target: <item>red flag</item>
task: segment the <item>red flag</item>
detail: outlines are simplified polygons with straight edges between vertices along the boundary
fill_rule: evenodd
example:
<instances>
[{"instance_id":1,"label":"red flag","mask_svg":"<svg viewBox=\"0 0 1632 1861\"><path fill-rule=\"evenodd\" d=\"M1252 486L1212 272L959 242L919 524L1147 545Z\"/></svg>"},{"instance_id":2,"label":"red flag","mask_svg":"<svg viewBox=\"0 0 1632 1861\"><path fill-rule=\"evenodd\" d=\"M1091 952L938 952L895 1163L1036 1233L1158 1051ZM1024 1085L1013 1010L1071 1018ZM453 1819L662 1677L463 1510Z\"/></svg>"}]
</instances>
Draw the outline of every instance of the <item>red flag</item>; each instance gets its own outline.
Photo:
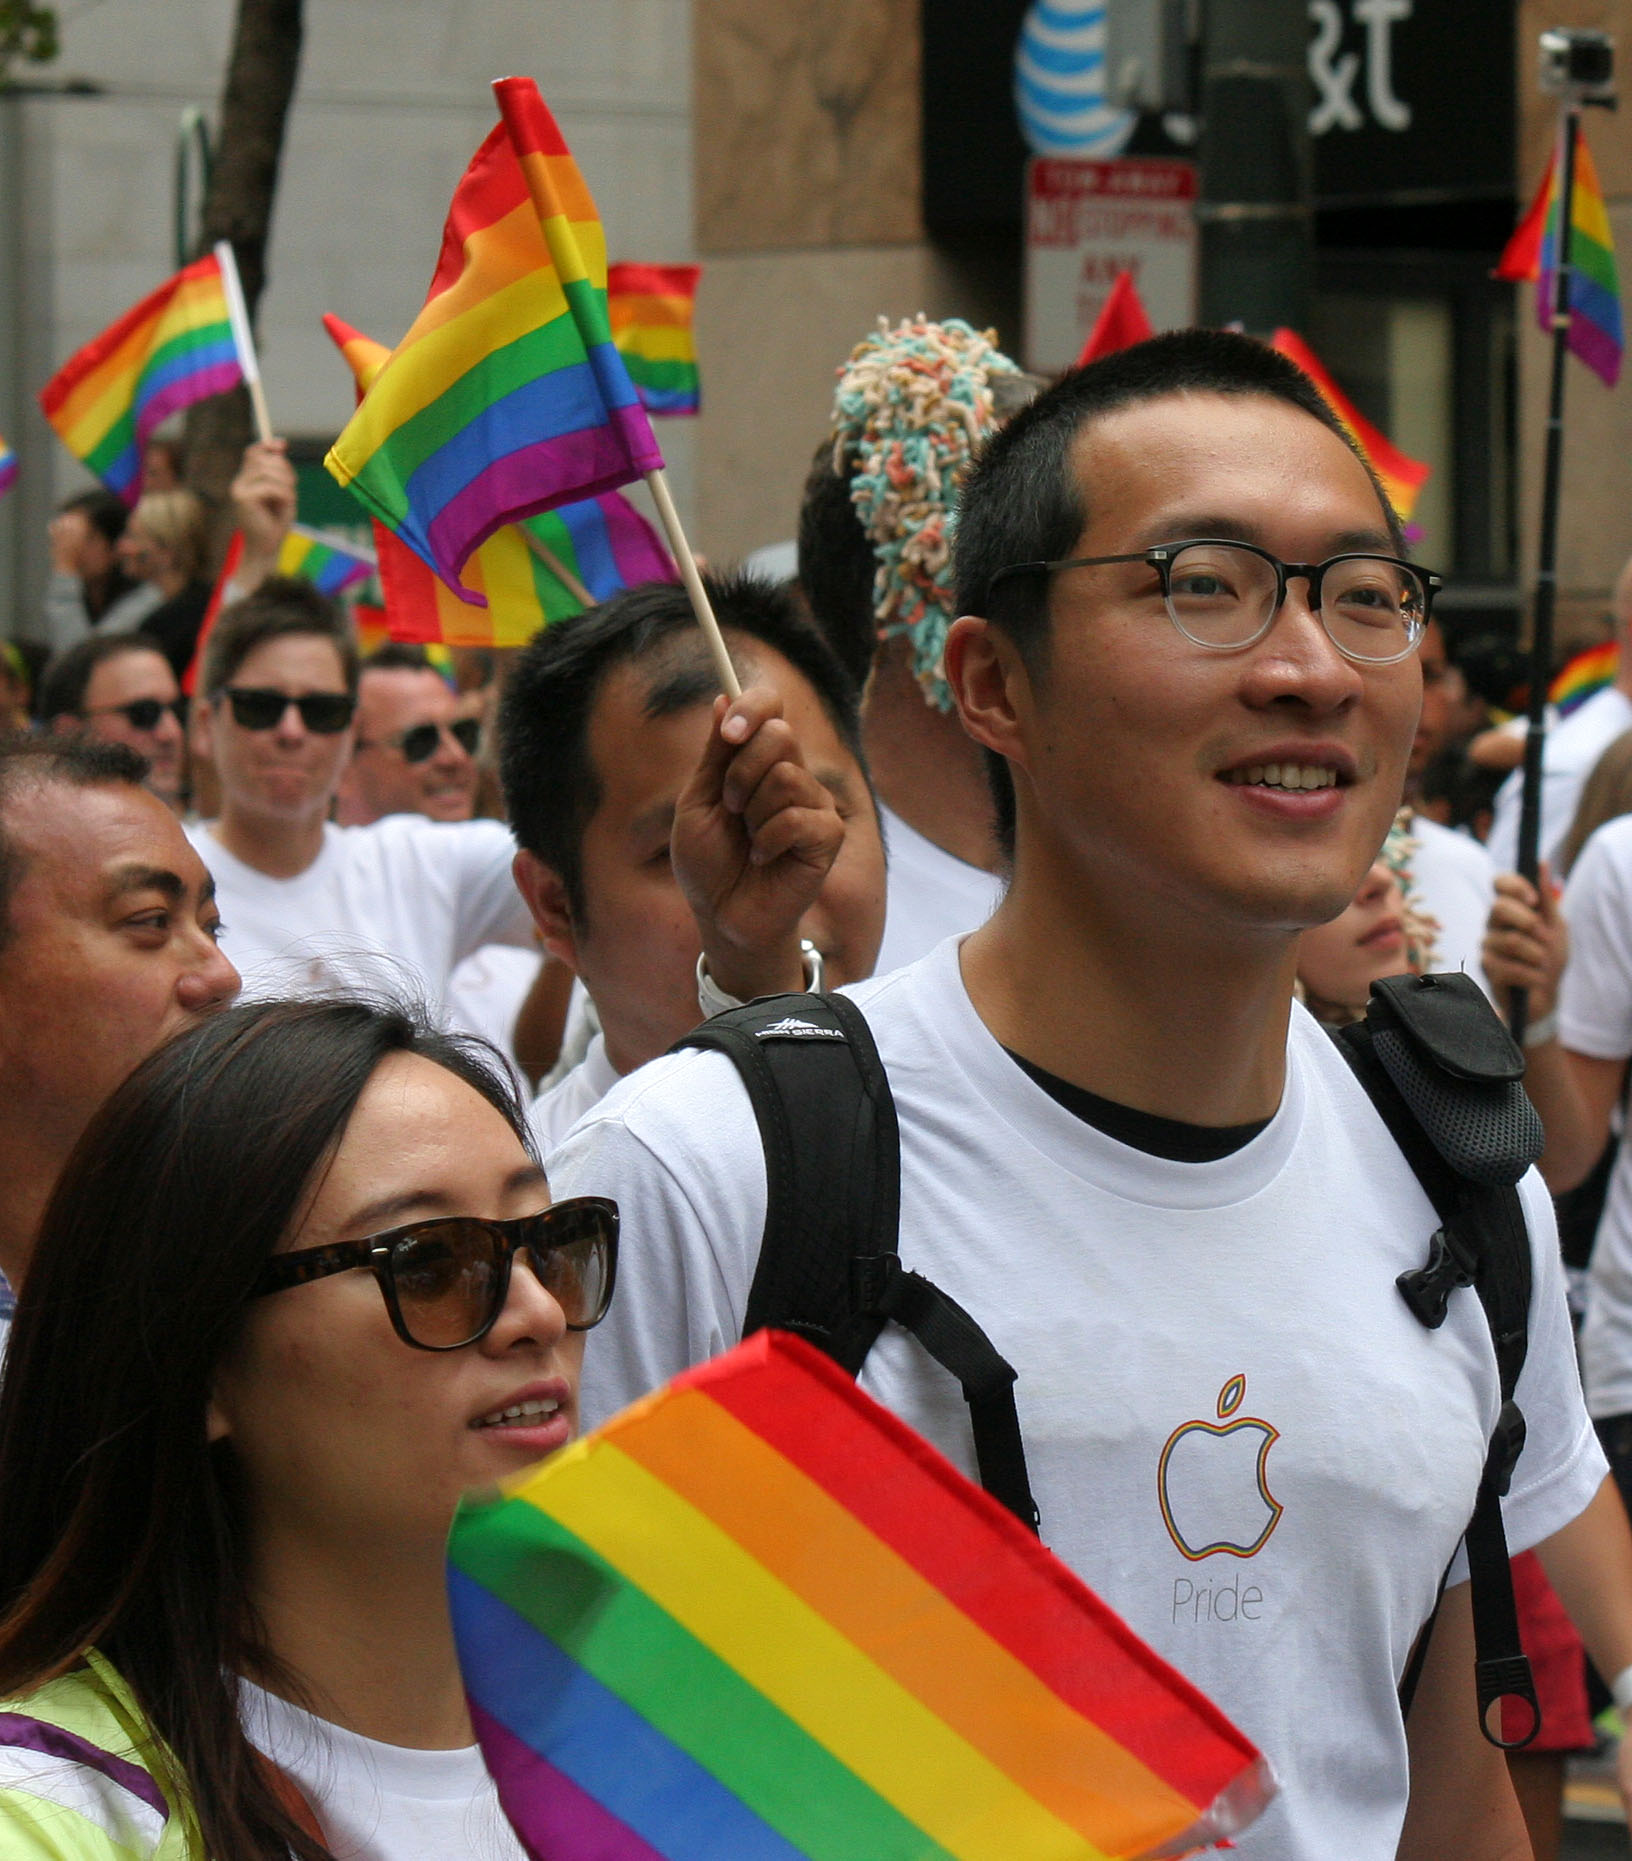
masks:
<instances>
[{"instance_id":1,"label":"red flag","mask_svg":"<svg viewBox=\"0 0 1632 1861\"><path fill-rule=\"evenodd\" d=\"M1285 328L1276 331L1269 345L1297 365L1314 383L1366 457L1401 520L1408 521L1418 495L1431 473L1429 465L1402 452L1350 402L1306 343L1294 332Z\"/></svg>"},{"instance_id":2,"label":"red flag","mask_svg":"<svg viewBox=\"0 0 1632 1861\"><path fill-rule=\"evenodd\" d=\"M1149 338L1155 333L1135 286L1131 272L1125 269L1119 272L1109 294L1076 362L1079 368Z\"/></svg>"},{"instance_id":3,"label":"red flag","mask_svg":"<svg viewBox=\"0 0 1632 1861\"><path fill-rule=\"evenodd\" d=\"M1540 274L1543 243L1551 201L1557 153L1555 148L1532 203L1510 238L1492 275L1496 279L1521 282L1535 280Z\"/></svg>"},{"instance_id":4,"label":"red flag","mask_svg":"<svg viewBox=\"0 0 1632 1861\"><path fill-rule=\"evenodd\" d=\"M180 682L182 691L190 697L195 695L206 644L223 607L227 588L235 577L240 564L244 545L243 532L235 530L208 604L196 641L193 654Z\"/></svg>"}]
</instances>

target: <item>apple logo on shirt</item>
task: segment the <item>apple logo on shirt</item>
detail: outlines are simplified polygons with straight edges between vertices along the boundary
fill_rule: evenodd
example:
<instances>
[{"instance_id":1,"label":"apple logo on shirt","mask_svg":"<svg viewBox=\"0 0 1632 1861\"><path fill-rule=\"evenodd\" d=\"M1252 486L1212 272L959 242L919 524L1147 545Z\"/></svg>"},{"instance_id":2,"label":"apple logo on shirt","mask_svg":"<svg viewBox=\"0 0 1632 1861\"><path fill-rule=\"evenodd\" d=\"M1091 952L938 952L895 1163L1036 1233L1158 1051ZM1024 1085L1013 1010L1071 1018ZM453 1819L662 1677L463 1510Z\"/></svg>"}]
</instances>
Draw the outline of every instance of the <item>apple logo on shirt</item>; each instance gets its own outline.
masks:
<instances>
[{"instance_id":1,"label":"apple logo on shirt","mask_svg":"<svg viewBox=\"0 0 1632 1861\"><path fill-rule=\"evenodd\" d=\"M1261 1418L1238 1415L1246 1393L1246 1375L1238 1374L1225 1381L1216 1403L1218 1421L1190 1420L1174 1430L1161 1451L1157 1473L1158 1496L1166 1529L1180 1553L1191 1562L1222 1553L1248 1559L1262 1550L1278 1524L1284 1509L1268 1489L1265 1461L1280 1432Z\"/></svg>"}]
</instances>

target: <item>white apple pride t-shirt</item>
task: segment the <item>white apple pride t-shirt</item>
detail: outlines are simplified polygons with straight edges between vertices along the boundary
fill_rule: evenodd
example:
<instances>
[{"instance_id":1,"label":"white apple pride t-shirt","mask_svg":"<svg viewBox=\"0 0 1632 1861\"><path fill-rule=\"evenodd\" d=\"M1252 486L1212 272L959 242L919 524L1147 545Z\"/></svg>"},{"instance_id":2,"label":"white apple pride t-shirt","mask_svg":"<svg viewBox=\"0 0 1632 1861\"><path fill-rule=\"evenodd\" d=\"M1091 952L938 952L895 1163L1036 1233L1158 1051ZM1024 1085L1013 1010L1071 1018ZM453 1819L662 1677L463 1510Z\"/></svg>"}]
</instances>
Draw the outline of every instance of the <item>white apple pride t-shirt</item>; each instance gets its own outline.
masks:
<instances>
[{"instance_id":1,"label":"white apple pride t-shirt","mask_svg":"<svg viewBox=\"0 0 1632 1861\"><path fill-rule=\"evenodd\" d=\"M1397 1274L1423 1264L1436 1222L1431 1206L1329 1037L1295 1009L1282 1104L1262 1133L1221 1161L1172 1163L1123 1145L1066 1111L1008 1056L973 1011L951 939L915 966L856 987L889 1073L902 1127L901 1257L970 1311L1018 1373L1016 1400L1045 1541L1141 1634L1227 1712L1272 1761L1283 1791L1238 1845L1244 1861L1393 1861L1407 1795L1407 1751L1395 1688L1469 1517L1500 1399L1492 1344L1477 1297L1461 1291L1440 1330L1421 1327L1394 1287ZM620 1082L547 1161L553 1195L611 1194L623 1217L617 1298L586 1352L583 1403L590 1424L738 1337L763 1228L766 1190L760 1139L744 1089L725 1056L692 1051L662 1058ZM1529 1358L1518 1392L1530 1429L1505 1512L1515 1550L1542 1540L1582 1511L1606 1472L1579 1393L1549 1201L1533 1171L1522 1186L1536 1263ZM974 1475L967 1411L956 1383L902 1330L887 1327L865 1363L862 1385Z\"/></svg>"}]
</instances>

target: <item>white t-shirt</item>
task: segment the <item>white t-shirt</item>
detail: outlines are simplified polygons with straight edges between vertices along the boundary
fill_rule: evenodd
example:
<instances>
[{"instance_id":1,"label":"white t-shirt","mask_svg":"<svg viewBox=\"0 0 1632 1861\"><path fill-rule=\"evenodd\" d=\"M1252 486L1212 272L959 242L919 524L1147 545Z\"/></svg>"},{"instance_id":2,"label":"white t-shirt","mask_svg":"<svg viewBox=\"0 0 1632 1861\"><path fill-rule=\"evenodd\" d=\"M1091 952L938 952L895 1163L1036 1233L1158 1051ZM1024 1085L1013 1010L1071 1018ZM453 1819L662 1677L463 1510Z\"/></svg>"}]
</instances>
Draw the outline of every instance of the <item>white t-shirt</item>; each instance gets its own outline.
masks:
<instances>
[{"instance_id":1,"label":"white t-shirt","mask_svg":"<svg viewBox=\"0 0 1632 1861\"><path fill-rule=\"evenodd\" d=\"M440 824L415 814L399 814L366 826L325 826L322 850L311 866L292 879L269 878L228 853L204 822L185 829L215 880L223 924L222 946L242 975L246 998L339 989L422 993L434 1012L445 1008L449 978L459 962L487 943L532 944L532 920L510 874L515 845L507 826L490 820Z\"/></svg>"},{"instance_id":2,"label":"white t-shirt","mask_svg":"<svg viewBox=\"0 0 1632 1861\"><path fill-rule=\"evenodd\" d=\"M881 803L879 811L888 860L885 927L875 973L880 976L918 960L947 937L978 929L991 915L1003 896L1004 880L947 853Z\"/></svg>"},{"instance_id":3,"label":"white t-shirt","mask_svg":"<svg viewBox=\"0 0 1632 1861\"><path fill-rule=\"evenodd\" d=\"M354 1734L243 1680L240 1709L248 1739L297 1783L319 1822L337 1861L526 1861L526 1853L504 1815L478 1746L449 1750L421 1750L388 1745Z\"/></svg>"},{"instance_id":4,"label":"white t-shirt","mask_svg":"<svg viewBox=\"0 0 1632 1861\"><path fill-rule=\"evenodd\" d=\"M1459 1295L1440 1330L1421 1327L1394 1288L1397 1274L1422 1264L1438 1218L1356 1080L1312 1017L1294 1009L1283 1103L1265 1130L1230 1157L1176 1164L1125 1146L1075 1117L1021 1071L975 1014L951 940L912 968L856 986L890 1076L902 1131L901 1258L969 1310L1018 1373L1016 1399L1045 1541L1142 1635L1220 1705L1271 1759L1284 1790L1264 1818L1239 1839L1242 1861L1393 1861L1408 1791L1407 1752L1395 1688L1469 1517L1500 1402L1494 1352L1478 1299ZM765 1219L765 1177L759 1135L736 1070L722 1054L690 1052L658 1060L623 1080L547 1162L553 1194L613 1195L623 1214L618 1296L586 1352L583 1405L590 1424L737 1338ZM1518 1393L1531 1432L1505 1508L1511 1544L1526 1548L1573 1519L1598 1488L1606 1468L1580 1399L1549 1200L1533 1170L1522 1185L1537 1275L1527 1365ZM904 1331L887 1327L865 1363L862 1385L974 1474L967 1410L957 1386Z\"/></svg>"},{"instance_id":5,"label":"white t-shirt","mask_svg":"<svg viewBox=\"0 0 1632 1861\"><path fill-rule=\"evenodd\" d=\"M1495 867L1485 846L1420 814L1413 817L1410 833L1419 843L1410 861L1414 901L1438 924L1432 968L1437 971L1464 971L1490 993L1482 964L1481 945L1495 894Z\"/></svg>"},{"instance_id":6,"label":"white t-shirt","mask_svg":"<svg viewBox=\"0 0 1632 1861\"><path fill-rule=\"evenodd\" d=\"M515 1052L515 1029L520 1010L536 980L543 960L539 949L490 943L458 963L449 979L447 994L448 1014L454 1025L490 1041L509 1061L519 1081L523 1078Z\"/></svg>"},{"instance_id":7,"label":"white t-shirt","mask_svg":"<svg viewBox=\"0 0 1632 1861\"><path fill-rule=\"evenodd\" d=\"M1562 901L1572 945L1559 1000L1560 1039L1567 1048L1592 1058L1619 1061L1632 1056L1632 815L1608 821L1587 840L1572 870ZM1613 1170L1589 1268L1587 1311L1581 1335L1581 1358L1590 1412L1599 1419L1632 1412L1632 1143L1623 1138Z\"/></svg>"},{"instance_id":8,"label":"white t-shirt","mask_svg":"<svg viewBox=\"0 0 1632 1861\"><path fill-rule=\"evenodd\" d=\"M620 1077L607 1056L604 1035L597 1031L581 1061L555 1083L542 1089L530 1107L529 1120L541 1155L547 1155L564 1138L573 1125L617 1084Z\"/></svg>"},{"instance_id":9,"label":"white t-shirt","mask_svg":"<svg viewBox=\"0 0 1632 1861\"><path fill-rule=\"evenodd\" d=\"M1542 859L1555 863L1558 848L1570 829L1582 787L1605 749L1632 726L1632 698L1610 685L1583 702L1569 717L1548 732L1544 747L1539 849ZM1497 793L1487 846L1498 871L1516 870L1523 769L1512 772Z\"/></svg>"}]
</instances>

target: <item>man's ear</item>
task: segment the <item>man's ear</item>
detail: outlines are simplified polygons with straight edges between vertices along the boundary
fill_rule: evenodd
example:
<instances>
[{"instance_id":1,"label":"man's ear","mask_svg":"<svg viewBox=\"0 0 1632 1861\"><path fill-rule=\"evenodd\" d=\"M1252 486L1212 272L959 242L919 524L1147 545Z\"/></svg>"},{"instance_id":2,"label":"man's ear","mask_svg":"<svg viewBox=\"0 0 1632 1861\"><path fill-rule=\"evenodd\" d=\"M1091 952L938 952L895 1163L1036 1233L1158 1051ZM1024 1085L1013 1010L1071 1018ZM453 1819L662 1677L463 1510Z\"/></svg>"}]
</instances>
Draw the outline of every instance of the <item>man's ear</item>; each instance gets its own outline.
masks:
<instances>
[{"instance_id":1,"label":"man's ear","mask_svg":"<svg viewBox=\"0 0 1632 1861\"><path fill-rule=\"evenodd\" d=\"M1023 662L1011 638L983 617L962 615L949 629L944 650L944 673L953 694L964 729L978 743L1024 768L1028 761L1023 725L1031 710L1031 684Z\"/></svg>"},{"instance_id":2,"label":"man's ear","mask_svg":"<svg viewBox=\"0 0 1632 1861\"><path fill-rule=\"evenodd\" d=\"M532 915L542 943L548 953L578 974L577 940L567 888L557 872L528 850L518 848L512 867L514 880Z\"/></svg>"}]
</instances>

